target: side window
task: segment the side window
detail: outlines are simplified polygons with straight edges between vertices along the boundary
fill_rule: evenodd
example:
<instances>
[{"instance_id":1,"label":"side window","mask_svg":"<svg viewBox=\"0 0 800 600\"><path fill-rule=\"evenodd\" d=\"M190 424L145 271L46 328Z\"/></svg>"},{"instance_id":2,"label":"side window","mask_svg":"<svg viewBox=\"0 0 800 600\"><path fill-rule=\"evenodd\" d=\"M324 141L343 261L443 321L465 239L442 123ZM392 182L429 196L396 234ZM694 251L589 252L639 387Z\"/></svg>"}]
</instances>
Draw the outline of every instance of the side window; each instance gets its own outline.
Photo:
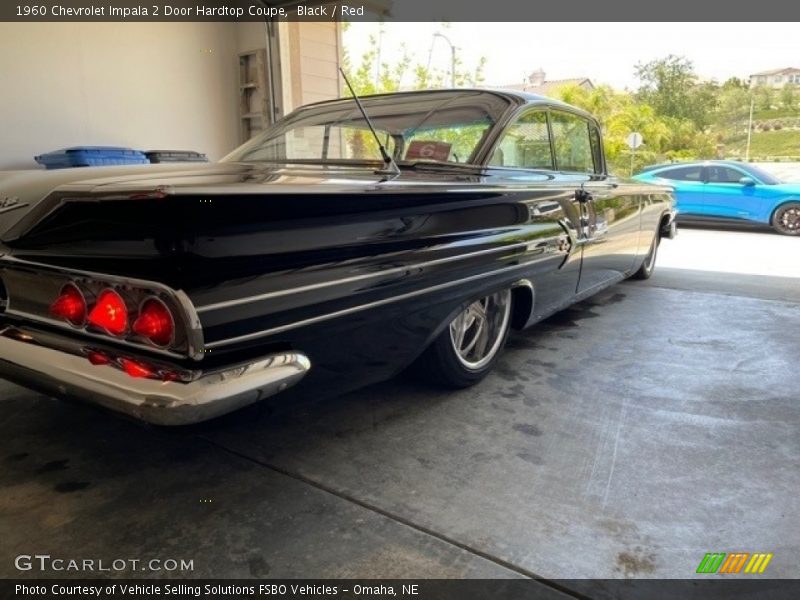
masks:
<instances>
[{"instance_id":1,"label":"side window","mask_svg":"<svg viewBox=\"0 0 800 600\"><path fill-rule=\"evenodd\" d=\"M596 169L590 135L591 125L586 119L576 115L554 111L551 115L551 123L555 150L556 168L561 171L588 173L594 173Z\"/></svg>"},{"instance_id":2,"label":"side window","mask_svg":"<svg viewBox=\"0 0 800 600\"><path fill-rule=\"evenodd\" d=\"M744 175L744 174L735 169L721 166L708 166L708 181L715 183L739 183L739 181Z\"/></svg>"},{"instance_id":3,"label":"side window","mask_svg":"<svg viewBox=\"0 0 800 600\"><path fill-rule=\"evenodd\" d=\"M694 181L698 182L702 181L702 166L691 166L689 167L681 167L662 171L656 174L659 177L672 180L687 181Z\"/></svg>"},{"instance_id":4,"label":"side window","mask_svg":"<svg viewBox=\"0 0 800 600\"><path fill-rule=\"evenodd\" d=\"M532 169L553 169L553 161L547 124L547 117L545 112L538 111L524 114L514 123L507 128L500 142L489 161L489 165Z\"/></svg>"}]
</instances>

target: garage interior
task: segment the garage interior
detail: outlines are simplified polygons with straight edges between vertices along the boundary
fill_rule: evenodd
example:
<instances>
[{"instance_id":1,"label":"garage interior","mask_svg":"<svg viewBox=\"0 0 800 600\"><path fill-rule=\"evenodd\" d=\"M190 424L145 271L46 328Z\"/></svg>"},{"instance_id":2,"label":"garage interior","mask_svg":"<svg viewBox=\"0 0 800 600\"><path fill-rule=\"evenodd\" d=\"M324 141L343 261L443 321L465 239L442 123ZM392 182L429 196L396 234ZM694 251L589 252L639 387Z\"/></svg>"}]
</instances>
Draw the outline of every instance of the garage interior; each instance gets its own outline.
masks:
<instances>
[{"instance_id":1,"label":"garage interior","mask_svg":"<svg viewBox=\"0 0 800 600\"><path fill-rule=\"evenodd\" d=\"M172 149L197 151L216 161L258 131L267 122L305 104L338 97L340 87L338 69L341 53L341 31L336 22L278 22L267 25L262 22L0 23L0 64L5 90L0 99L0 114L4 115L4 142L0 148L0 170L35 169L34 155L72 146L119 146L140 149Z\"/></svg>"},{"instance_id":2,"label":"garage interior","mask_svg":"<svg viewBox=\"0 0 800 600\"><path fill-rule=\"evenodd\" d=\"M477 387L459 392L437 391L402 377L342 396L289 393L200 426L166 430L130 422L92 407L57 401L0 380L0 522L4 550L0 576L18 577L12 557L22 554L153 557L193 560L194 571L171 576L206 578L537 578L541 582L579 578L687 578L707 551L773 552L770 577L795 577L800 537L800 452L797 359L800 354L800 272L795 239L755 231L687 229L662 244L655 275L647 282L625 282L548 319L530 331L512 334L496 371ZM36 168L32 156L73 144L192 149L218 160L242 139L242 82L236 66L240 56L264 50L264 85L274 88L264 110L278 116L298 105L337 96L341 34L328 23L282 23L269 39L263 23L1 24L0 67L7 83L0 107L8 122L0 152L0 170ZM575 581L563 596L586 597L590 590Z\"/></svg>"}]
</instances>

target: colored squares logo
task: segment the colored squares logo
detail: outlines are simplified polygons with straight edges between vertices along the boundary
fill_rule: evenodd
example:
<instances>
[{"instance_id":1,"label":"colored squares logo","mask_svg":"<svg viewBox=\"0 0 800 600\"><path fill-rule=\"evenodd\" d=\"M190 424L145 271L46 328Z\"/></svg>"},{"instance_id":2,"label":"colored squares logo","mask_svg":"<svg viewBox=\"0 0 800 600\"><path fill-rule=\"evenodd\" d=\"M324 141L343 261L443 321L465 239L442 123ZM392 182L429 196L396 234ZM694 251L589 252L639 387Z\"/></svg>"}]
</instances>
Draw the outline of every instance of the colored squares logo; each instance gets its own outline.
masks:
<instances>
[{"instance_id":1,"label":"colored squares logo","mask_svg":"<svg viewBox=\"0 0 800 600\"><path fill-rule=\"evenodd\" d=\"M704 557L697 568L696 573L707 574L737 574L741 573L752 574L759 574L764 573L773 556L773 553L753 553L740 552L736 553L706 553Z\"/></svg>"}]
</instances>

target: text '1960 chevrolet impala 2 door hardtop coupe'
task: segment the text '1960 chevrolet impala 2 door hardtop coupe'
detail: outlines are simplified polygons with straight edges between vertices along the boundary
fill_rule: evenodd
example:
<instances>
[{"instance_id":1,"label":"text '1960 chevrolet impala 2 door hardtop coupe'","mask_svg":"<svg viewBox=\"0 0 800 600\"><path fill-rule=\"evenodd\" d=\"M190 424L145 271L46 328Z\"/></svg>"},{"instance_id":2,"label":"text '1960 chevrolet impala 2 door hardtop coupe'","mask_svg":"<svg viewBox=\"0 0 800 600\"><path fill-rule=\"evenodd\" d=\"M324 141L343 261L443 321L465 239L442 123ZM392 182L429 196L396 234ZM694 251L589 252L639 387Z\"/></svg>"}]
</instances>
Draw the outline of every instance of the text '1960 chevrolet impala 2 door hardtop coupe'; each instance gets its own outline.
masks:
<instances>
[{"instance_id":1,"label":"text '1960 chevrolet impala 2 door hardtop coupe'","mask_svg":"<svg viewBox=\"0 0 800 600\"><path fill-rule=\"evenodd\" d=\"M254 402L297 384L323 387L333 380L355 387L388 378L413 363L431 379L455 388L479 382L493 366L511 328L523 328L628 276L647 278L652 273L660 238L674 236L674 209L669 188L619 180L607 174L599 126L589 114L549 99L515 92L478 90L441 90L382 95L320 103L298 109L216 164L112 167L9 173L0 183L0 280L0 376L54 396L84 399L159 425L201 421Z\"/></svg>"}]
</instances>

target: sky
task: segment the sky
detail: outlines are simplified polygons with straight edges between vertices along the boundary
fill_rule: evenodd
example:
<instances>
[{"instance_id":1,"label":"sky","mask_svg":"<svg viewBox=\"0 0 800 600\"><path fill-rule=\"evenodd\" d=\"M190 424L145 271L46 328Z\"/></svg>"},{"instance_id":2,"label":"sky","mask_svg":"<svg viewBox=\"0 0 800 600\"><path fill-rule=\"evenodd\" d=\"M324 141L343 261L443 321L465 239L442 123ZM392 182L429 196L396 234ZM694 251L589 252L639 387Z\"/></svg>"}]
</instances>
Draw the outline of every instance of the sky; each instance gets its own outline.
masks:
<instances>
[{"instance_id":1,"label":"sky","mask_svg":"<svg viewBox=\"0 0 800 600\"><path fill-rule=\"evenodd\" d=\"M722 82L733 76L745 79L754 72L785 67L800 67L800 39L797 23L386 23L352 23L343 35L344 47L355 60L367 50L370 33L377 37L382 26L381 61L393 64L400 55L403 42L415 62L430 66L449 72L450 48L443 39L437 37L431 52L434 33L441 32L450 39L465 67L474 67L482 56L486 58L485 86L523 83L530 72L543 69L548 80L588 76L595 84L607 84L618 89L637 89L638 83L634 76L634 65L673 54L683 56L693 61L698 77Z\"/></svg>"}]
</instances>

